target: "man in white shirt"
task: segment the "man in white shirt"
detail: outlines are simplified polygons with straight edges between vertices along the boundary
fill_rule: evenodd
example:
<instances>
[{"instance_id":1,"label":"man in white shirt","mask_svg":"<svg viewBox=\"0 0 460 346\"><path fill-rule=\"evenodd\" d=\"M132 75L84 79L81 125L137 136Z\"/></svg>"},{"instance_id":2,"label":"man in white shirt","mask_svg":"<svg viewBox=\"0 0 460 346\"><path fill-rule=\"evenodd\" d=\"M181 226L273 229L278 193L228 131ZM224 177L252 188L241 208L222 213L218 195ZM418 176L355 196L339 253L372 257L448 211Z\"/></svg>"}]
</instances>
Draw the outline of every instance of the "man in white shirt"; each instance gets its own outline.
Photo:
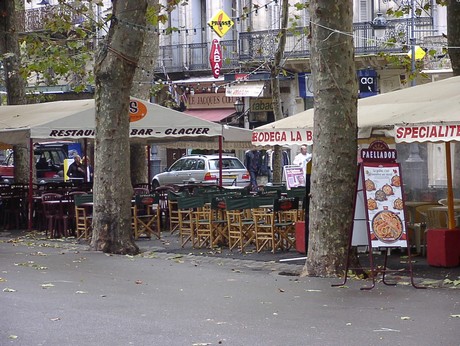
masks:
<instances>
[{"instance_id":1,"label":"man in white shirt","mask_svg":"<svg viewBox=\"0 0 460 346\"><path fill-rule=\"evenodd\" d=\"M296 165L300 166L305 170L306 170L306 166L309 161L311 160L312 156L311 154L307 153L307 147L306 145L302 145L300 148L300 153L296 155L293 161L293 164Z\"/></svg>"}]
</instances>

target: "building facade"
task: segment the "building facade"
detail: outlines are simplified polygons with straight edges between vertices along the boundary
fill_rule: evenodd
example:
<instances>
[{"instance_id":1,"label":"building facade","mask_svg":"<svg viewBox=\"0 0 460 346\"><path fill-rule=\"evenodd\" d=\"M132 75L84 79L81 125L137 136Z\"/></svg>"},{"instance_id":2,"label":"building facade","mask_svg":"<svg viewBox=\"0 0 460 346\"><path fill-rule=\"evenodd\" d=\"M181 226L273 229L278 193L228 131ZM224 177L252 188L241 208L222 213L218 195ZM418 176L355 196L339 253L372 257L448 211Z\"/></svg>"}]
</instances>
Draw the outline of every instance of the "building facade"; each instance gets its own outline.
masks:
<instances>
[{"instance_id":1,"label":"building facade","mask_svg":"<svg viewBox=\"0 0 460 346\"><path fill-rule=\"evenodd\" d=\"M154 57L155 66L138 66L146 72L144 82L167 89L170 96L180 109L190 114L214 121L250 128L256 127L274 120L270 99L271 95L269 66L277 46L277 35L280 29L281 0L188 0L186 5L177 7L169 16L167 22L156 27L148 25L138 29L159 37L158 56ZM422 5L429 4L428 9L419 11L411 10L411 5L420 6L420 2L412 0L354 0L353 31L360 97L366 97L450 76L450 61L444 50L446 46L446 8L439 5L433 0L422 1ZM290 0L290 24L284 56L284 66L288 74L280 77L282 108L285 117L313 106L310 69L309 14L308 9L296 10L294 5L299 0ZM25 0L24 31L38 30L41 15L57 5L57 0L33 0L29 3ZM419 49L433 54L425 54L420 58L410 58L418 70L424 70L424 74L417 74L415 81L411 81L412 66L409 71L404 66L389 62L388 56L403 58ZM94 8L96 19L110 12L111 1L103 0L104 8ZM238 100L243 102L243 109L237 112L233 105ZM401 11L401 16L389 16L391 12ZM159 0L165 6L168 0ZM376 18L384 19L384 25ZM97 35L104 36L103 30ZM216 57L220 64L215 65Z\"/></svg>"}]
</instances>

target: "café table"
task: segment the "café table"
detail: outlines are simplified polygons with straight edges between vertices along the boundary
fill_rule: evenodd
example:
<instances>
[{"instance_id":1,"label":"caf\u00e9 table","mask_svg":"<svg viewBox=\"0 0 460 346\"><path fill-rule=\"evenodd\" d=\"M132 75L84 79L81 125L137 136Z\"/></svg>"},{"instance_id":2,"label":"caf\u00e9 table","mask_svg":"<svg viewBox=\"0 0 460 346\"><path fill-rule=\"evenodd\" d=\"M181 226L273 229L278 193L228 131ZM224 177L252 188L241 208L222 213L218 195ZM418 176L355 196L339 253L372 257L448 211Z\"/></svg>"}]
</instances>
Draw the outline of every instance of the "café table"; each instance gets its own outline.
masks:
<instances>
[{"instance_id":1,"label":"caf\u00e9 table","mask_svg":"<svg viewBox=\"0 0 460 346\"><path fill-rule=\"evenodd\" d=\"M429 227L445 227L447 226L448 212L448 206L442 205L438 206L433 206L427 210L433 214L429 216L427 221ZM456 219L456 225L458 228L459 224L460 210L460 205L454 205L454 211Z\"/></svg>"}]
</instances>

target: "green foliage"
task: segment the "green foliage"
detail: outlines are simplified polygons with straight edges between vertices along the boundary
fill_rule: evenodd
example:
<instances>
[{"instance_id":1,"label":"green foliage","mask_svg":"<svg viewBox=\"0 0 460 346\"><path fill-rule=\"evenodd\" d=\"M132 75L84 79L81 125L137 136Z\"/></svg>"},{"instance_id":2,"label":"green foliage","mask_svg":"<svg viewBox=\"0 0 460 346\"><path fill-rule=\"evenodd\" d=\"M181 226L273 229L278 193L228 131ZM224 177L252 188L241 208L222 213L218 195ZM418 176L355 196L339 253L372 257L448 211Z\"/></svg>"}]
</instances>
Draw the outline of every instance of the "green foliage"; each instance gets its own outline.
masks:
<instances>
[{"instance_id":1,"label":"green foliage","mask_svg":"<svg viewBox=\"0 0 460 346\"><path fill-rule=\"evenodd\" d=\"M59 0L59 6L48 6L46 11L41 12L40 21L43 25L43 30L24 33L20 38L20 42L22 62L20 73L29 83L34 82L36 87L42 85L51 86L61 84L69 85L76 92L82 91L89 85L95 84L92 68L98 44L104 38L97 35L107 31L107 24L110 20L111 14L104 17L98 17L97 6L103 6L102 0L73 1ZM147 11L147 23L156 26L161 23L167 23L169 13L178 6L187 4L187 0L168 0L166 5L150 6ZM168 28L165 33L169 34L179 30L176 28Z\"/></svg>"}]
</instances>

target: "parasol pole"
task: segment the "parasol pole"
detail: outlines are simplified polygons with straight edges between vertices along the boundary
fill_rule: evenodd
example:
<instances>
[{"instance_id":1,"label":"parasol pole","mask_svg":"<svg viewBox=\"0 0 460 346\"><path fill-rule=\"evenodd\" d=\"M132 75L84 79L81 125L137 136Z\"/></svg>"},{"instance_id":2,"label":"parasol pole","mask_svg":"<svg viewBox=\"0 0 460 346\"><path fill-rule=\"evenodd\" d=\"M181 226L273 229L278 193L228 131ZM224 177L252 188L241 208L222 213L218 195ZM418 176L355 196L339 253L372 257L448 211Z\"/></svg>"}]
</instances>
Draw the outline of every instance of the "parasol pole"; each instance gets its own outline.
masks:
<instances>
[{"instance_id":1,"label":"parasol pole","mask_svg":"<svg viewBox=\"0 0 460 346\"><path fill-rule=\"evenodd\" d=\"M452 173L451 154L451 147L450 142L445 142L446 155L447 187L447 192L448 214L448 222L447 227L451 230L455 228L454 208L453 195Z\"/></svg>"}]
</instances>

